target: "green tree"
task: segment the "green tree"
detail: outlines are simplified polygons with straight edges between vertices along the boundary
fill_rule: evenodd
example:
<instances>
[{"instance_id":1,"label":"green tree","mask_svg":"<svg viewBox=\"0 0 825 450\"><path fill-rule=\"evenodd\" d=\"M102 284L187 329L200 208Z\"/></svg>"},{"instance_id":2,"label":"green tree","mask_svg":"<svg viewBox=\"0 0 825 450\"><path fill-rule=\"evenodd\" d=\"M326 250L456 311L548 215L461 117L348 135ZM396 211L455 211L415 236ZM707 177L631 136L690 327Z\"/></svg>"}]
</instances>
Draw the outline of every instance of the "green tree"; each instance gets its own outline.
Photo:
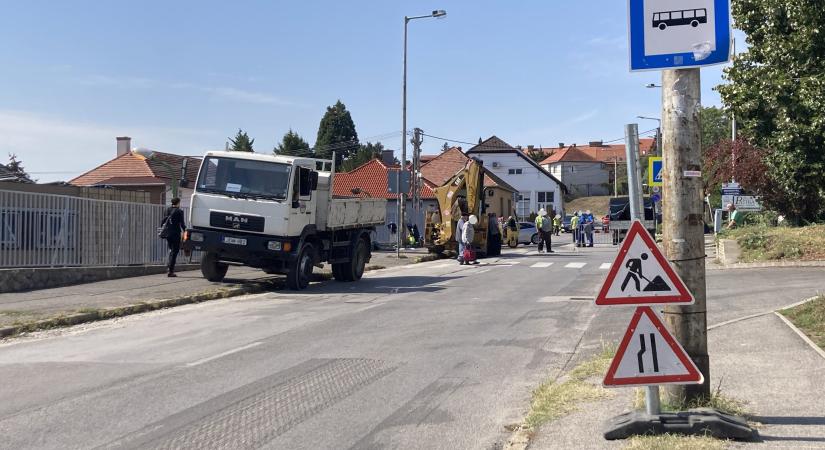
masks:
<instances>
[{"instance_id":1,"label":"green tree","mask_svg":"<svg viewBox=\"0 0 825 450\"><path fill-rule=\"evenodd\" d=\"M784 199L777 205L780 212L797 221L812 221L825 215L825 146L825 60L825 10L820 0L733 0L732 11L738 28L747 34L748 51L738 56L731 67L725 70L725 78L729 83L718 87L723 102L736 118L739 132L752 146L768 149L764 160L768 169L767 174Z\"/></svg>"},{"instance_id":2,"label":"green tree","mask_svg":"<svg viewBox=\"0 0 825 450\"><path fill-rule=\"evenodd\" d=\"M715 107L702 107L700 110L700 117L702 128L702 136L701 136L702 150L707 149L730 137L731 135L731 122L724 109L721 108Z\"/></svg>"},{"instance_id":3,"label":"green tree","mask_svg":"<svg viewBox=\"0 0 825 450\"><path fill-rule=\"evenodd\" d=\"M313 157L313 153L308 143L299 135L291 129L283 136L282 141L273 150L274 154L305 157Z\"/></svg>"},{"instance_id":4,"label":"green tree","mask_svg":"<svg viewBox=\"0 0 825 450\"><path fill-rule=\"evenodd\" d=\"M326 112L320 122L317 137L314 148L316 157L329 160L335 151L338 166L343 161L349 158L350 154L357 152L359 148L359 143L355 125L351 117L350 113L339 99L335 105L327 107Z\"/></svg>"},{"instance_id":5,"label":"green tree","mask_svg":"<svg viewBox=\"0 0 825 450\"><path fill-rule=\"evenodd\" d=\"M20 160L18 160L16 155L9 153L9 162L4 168L9 172L11 176L15 177L17 180L27 182L33 182L33 181L25 170Z\"/></svg>"},{"instance_id":6,"label":"green tree","mask_svg":"<svg viewBox=\"0 0 825 450\"><path fill-rule=\"evenodd\" d=\"M370 161L371 159L380 158L385 149L381 143L377 143L373 144L369 142L365 145L361 145L357 152L350 156L351 157L342 163L341 170L345 172L348 172Z\"/></svg>"},{"instance_id":7,"label":"green tree","mask_svg":"<svg viewBox=\"0 0 825 450\"><path fill-rule=\"evenodd\" d=\"M253 147L254 139L250 139L247 133L239 129L234 139L230 138L232 146L229 151L235 151L254 152Z\"/></svg>"}]
</instances>

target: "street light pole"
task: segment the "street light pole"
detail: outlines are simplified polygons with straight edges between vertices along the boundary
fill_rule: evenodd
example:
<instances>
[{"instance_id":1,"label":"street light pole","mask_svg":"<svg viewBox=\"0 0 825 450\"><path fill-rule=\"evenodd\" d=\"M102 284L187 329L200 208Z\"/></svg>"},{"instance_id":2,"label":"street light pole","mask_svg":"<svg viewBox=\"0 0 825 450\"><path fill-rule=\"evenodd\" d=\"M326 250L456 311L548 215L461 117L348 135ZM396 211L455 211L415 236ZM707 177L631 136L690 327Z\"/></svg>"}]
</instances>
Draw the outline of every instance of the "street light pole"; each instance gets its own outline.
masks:
<instances>
[{"instance_id":1,"label":"street light pole","mask_svg":"<svg viewBox=\"0 0 825 450\"><path fill-rule=\"evenodd\" d=\"M658 126L656 132L656 139L657 147L656 151L658 156L662 156L662 144L661 123L661 119L652 117L638 116L636 117L640 119L653 120L658 121Z\"/></svg>"},{"instance_id":2,"label":"street light pole","mask_svg":"<svg viewBox=\"0 0 825 450\"><path fill-rule=\"evenodd\" d=\"M406 222L405 218L406 208L406 192L401 192L403 174L406 170L407 118L407 50L408 23L412 20L427 18L442 18L446 16L446 10L434 10L431 14L419 16L404 16L403 66L402 99L402 138L401 157L398 180L398 187L399 219L397 238L397 256L400 256L400 250L403 238L406 233Z\"/></svg>"}]
</instances>

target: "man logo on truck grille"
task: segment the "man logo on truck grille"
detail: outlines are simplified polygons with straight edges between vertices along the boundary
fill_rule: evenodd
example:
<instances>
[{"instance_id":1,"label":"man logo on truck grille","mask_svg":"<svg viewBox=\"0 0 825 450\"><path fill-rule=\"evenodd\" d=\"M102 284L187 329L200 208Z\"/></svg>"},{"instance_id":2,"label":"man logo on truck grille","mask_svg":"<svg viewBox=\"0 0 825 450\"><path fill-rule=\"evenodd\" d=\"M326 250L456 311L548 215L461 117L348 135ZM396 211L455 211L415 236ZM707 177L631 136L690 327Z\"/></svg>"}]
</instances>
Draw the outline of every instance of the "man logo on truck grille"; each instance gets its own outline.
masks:
<instances>
[{"instance_id":1,"label":"man logo on truck grille","mask_svg":"<svg viewBox=\"0 0 825 450\"><path fill-rule=\"evenodd\" d=\"M225 215L225 223L230 224L233 229L240 229L242 224L248 224L249 219L245 217L236 216L232 215Z\"/></svg>"}]
</instances>

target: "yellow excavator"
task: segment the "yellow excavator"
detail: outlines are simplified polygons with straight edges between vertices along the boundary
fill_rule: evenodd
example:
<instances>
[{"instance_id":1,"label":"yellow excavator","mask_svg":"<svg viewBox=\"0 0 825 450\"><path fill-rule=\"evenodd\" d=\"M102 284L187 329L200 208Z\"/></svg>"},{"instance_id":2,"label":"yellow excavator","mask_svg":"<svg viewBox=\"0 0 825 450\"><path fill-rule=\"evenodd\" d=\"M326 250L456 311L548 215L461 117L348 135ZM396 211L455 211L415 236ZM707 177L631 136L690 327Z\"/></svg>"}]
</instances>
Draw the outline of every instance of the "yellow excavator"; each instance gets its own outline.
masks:
<instances>
[{"instance_id":1,"label":"yellow excavator","mask_svg":"<svg viewBox=\"0 0 825 450\"><path fill-rule=\"evenodd\" d=\"M448 252L457 253L458 249L456 231L457 224L462 212L478 217L478 222L475 226L474 246L479 257L501 255L502 234L496 214L486 212L484 181L485 169L481 160L473 158L468 160L464 168L447 180L443 186L434 189L438 203L438 211L428 211L425 220L425 245L431 253L443 254Z\"/></svg>"}]
</instances>

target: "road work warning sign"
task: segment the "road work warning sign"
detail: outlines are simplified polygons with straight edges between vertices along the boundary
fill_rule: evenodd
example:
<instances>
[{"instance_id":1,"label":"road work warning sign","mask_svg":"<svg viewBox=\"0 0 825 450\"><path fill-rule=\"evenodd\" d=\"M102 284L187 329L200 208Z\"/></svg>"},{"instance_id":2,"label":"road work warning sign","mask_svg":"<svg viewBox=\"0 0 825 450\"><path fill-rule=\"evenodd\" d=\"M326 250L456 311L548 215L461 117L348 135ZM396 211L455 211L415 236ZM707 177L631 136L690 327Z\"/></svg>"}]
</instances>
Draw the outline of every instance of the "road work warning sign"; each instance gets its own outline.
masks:
<instances>
[{"instance_id":1,"label":"road work warning sign","mask_svg":"<svg viewBox=\"0 0 825 450\"><path fill-rule=\"evenodd\" d=\"M661 252L649 233L639 221L634 221L629 230L620 250L609 271L606 279L596 299L596 305L641 305L664 304L691 304L695 301L692 295Z\"/></svg>"},{"instance_id":2,"label":"road work warning sign","mask_svg":"<svg viewBox=\"0 0 825 450\"><path fill-rule=\"evenodd\" d=\"M658 384L702 384L703 376L681 346L667 330L658 315L649 307L638 307L603 381L604 386L638 386Z\"/></svg>"}]
</instances>

